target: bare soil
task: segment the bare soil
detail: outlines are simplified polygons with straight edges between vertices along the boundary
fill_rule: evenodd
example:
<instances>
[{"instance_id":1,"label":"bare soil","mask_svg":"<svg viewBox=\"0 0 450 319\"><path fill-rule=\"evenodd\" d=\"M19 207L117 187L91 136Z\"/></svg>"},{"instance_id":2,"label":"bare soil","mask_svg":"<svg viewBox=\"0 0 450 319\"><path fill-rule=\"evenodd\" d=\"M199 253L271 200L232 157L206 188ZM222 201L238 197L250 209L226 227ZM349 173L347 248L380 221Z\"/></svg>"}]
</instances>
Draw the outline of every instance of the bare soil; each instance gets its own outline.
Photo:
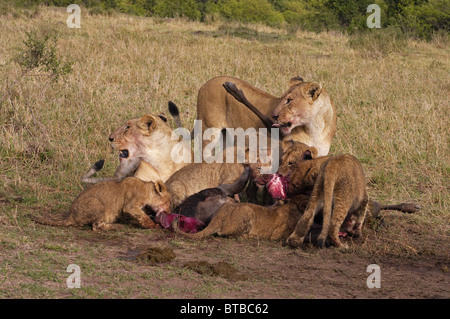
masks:
<instances>
[{"instance_id":1,"label":"bare soil","mask_svg":"<svg viewBox=\"0 0 450 319\"><path fill-rule=\"evenodd\" d=\"M181 238L165 230L157 230L141 235L137 229L130 233L126 232L107 239L95 235L89 236L88 242L97 244L101 250L101 260L108 261L119 259L136 265L129 275L139 277L143 272L157 272L170 288L162 292L158 281L149 283L146 293L161 298L194 298L198 297L217 298L450 298L448 243L431 236L422 238L423 243L416 243L415 247L401 242L394 243L399 250L373 247L371 241L381 235L374 231L369 231L366 237L353 242L350 238L351 248L347 251L334 248L319 249L311 245L298 250L283 247L281 243L254 239L241 239L211 238L205 241L198 242ZM372 264L379 265L381 273L381 288L368 288L366 281L371 272L367 272L367 267ZM430 245L442 245L438 253L430 253ZM85 284L89 285L94 278L86 274ZM197 292L203 285L208 291L204 295ZM91 230L68 230L82 234ZM134 285L134 280L121 285ZM142 259L143 255L148 257L149 262ZM146 297L138 293L134 297ZM79 238L81 244L87 239Z\"/></svg>"},{"instance_id":2,"label":"bare soil","mask_svg":"<svg viewBox=\"0 0 450 319\"><path fill-rule=\"evenodd\" d=\"M5 212L0 222L0 298L151 298L166 299L245 298L254 299L267 298L300 299L337 298L341 299L368 298L450 298L449 272L450 264L450 244L447 225L442 226L442 232L438 232L426 223L422 212L411 215L394 212L384 212L384 221L380 224L369 220L363 230L363 237L356 239L344 238L351 248L344 250L331 247L320 249L311 244L295 250L273 241L254 239L238 239L211 237L201 242L178 236L167 230L145 230L126 225L120 231L94 232L88 227L74 227L64 228L39 225L32 222L15 202L17 207ZM81 267L81 289L68 289L66 283L69 274L66 269L71 263ZM368 288L367 279L373 272L367 272L368 266L374 264L380 266L381 288ZM32 213L47 210L39 205ZM3 202L3 207L13 208L8 204ZM316 227L312 237L321 229Z\"/></svg>"}]
</instances>

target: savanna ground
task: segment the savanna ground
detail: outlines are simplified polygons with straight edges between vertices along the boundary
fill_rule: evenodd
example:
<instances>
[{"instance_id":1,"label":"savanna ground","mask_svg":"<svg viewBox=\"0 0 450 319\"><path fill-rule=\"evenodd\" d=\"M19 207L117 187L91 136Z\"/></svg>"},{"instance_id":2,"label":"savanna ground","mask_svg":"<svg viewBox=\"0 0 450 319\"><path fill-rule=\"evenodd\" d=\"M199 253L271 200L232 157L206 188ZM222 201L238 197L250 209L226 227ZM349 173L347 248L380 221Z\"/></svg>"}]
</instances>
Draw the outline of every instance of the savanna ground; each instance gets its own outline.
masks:
<instances>
[{"instance_id":1,"label":"savanna ground","mask_svg":"<svg viewBox=\"0 0 450 319\"><path fill-rule=\"evenodd\" d=\"M450 56L448 38L436 38L430 42L396 39L392 37L350 36L337 33L288 32L256 25L247 26L218 23L206 24L176 20L143 18L114 14L110 16L82 14L82 29L69 29L65 23L68 15L63 8L42 8L0 15L0 120L2 124L0 138L0 298L449 298L450 235L449 220L449 134ZM166 112L168 99L176 102L182 110L182 123L190 129L196 114L196 94L202 84L216 75L233 75L275 95L281 95L288 86L288 80L295 75L320 82L329 92L337 107L338 129L330 153L351 153L360 159L365 168L370 196L384 203L411 201L421 205L420 213L412 215L384 211L384 222L379 228L373 223L366 225L363 237L350 244L349 250L307 248L294 251L274 241L212 238L201 242L187 240L162 230L145 230L128 227L121 231L95 233L88 228L58 228L34 224L26 215L48 212L62 213L83 188L80 178L91 164L101 158L107 159L102 175L113 175L118 156L111 151L107 138L110 132L129 119L148 113ZM58 31L58 55L73 62L73 71L56 81L37 74L21 77L21 69L11 60L23 44L26 30L50 30ZM183 266L188 261L229 262L246 279L234 280L199 273ZM154 265L136 259L137 255L149 247L173 248L175 259ZM67 289L66 269L71 263L81 266L81 289ZM381 288L368 289L366 267L376 263L381 269Z\"/></svg>"}]
</instances>

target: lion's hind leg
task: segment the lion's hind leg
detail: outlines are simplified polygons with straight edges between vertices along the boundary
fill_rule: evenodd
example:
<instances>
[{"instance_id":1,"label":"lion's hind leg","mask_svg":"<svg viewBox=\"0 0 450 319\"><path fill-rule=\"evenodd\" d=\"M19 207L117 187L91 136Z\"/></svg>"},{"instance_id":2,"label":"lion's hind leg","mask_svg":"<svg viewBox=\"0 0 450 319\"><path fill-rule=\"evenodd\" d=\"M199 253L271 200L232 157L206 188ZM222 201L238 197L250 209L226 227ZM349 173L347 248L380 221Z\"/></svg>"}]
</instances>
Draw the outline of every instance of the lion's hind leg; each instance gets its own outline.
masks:
<instances>
[{"instance_id":1,"label":"lion's hind leg","mask_svg":"<svg viewBox=\"0 0 450 319\"><path fill-rule=\"evenodd\" d=\"M331 244L341 248L348 248L347 244L342 243L339 237L339 231L345 219L350 208L348 203L345 201L336 201L333 210L332 217L330 222L329 229L326 233L331 240ZM322 232L325 230L323 228Z\"/></svg>"},{"instance_id":2,"label":"lion's hind leg","mask_svg":"<svg viewBox=\"0 0 450 319\"><path fill-rule=\"evenodd\" d=\"M367 195L365 195L364 199L361 204L358 208L353 214L354 214L354 222L351 228L352 229L346 229L349 234L354 237L360 237L362 234L362 227L365 220L366 215L369 209L369 203Z\"/></svg>"},{"instance_id":3,"label":"lion's hind leg","mask_svg":"<svg viewBox=\"0 0 450 319\"><path fill-rule=\"evenodd\" d=\"M299 247L304 241L306 235L311 227L314 220L314 216L322 209L323 203L323 196L319 196L318 191L315 187L307 206L305 212L298 222L294 231L287 240L287 244L293 248Z\"/></svg>"}]
</instances>

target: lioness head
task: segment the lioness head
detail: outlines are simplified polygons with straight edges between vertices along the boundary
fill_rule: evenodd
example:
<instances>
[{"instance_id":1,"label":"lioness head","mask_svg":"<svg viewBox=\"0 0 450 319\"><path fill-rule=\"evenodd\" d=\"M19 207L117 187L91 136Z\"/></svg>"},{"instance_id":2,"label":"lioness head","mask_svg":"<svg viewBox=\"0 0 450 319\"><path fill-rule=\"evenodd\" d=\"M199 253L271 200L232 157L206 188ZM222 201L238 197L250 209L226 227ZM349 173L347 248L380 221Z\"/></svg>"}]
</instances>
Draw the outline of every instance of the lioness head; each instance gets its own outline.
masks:
<instances>
[{"instance_id":1,"label":"lioness head","mask_svg":"<svg viewBox=\"0 0 450 319\"><path fill-rule=\"evenodd\" d=\"M110 134L109 139L113 148L119 151L119 157L120 161L129 160L135 158L141 158L145 160L147 153L153 149L159 149L164 142L171 137L172 130L166 123L167 119L162 115L155 116L148 114L138 118L129 120L114 132Z\"/></svg>"},{"instance_id":2,"label":"lioness head","mask_svg":"<svg viewBox=\"0 0 450 319\"><path fill-rule=\"evenodd\" d=\"M290 133L295 127L305 125L312 122L312 120L317 114L320 108L318 104L318 99L322 91L322 86L315 82L305 82L299 77L291 79L290 83L291 87L285 92L281 98L281 101L273 111L272 116L278 122L273 126L280 127L284 135Z\"/></svg>"}]
</instances>

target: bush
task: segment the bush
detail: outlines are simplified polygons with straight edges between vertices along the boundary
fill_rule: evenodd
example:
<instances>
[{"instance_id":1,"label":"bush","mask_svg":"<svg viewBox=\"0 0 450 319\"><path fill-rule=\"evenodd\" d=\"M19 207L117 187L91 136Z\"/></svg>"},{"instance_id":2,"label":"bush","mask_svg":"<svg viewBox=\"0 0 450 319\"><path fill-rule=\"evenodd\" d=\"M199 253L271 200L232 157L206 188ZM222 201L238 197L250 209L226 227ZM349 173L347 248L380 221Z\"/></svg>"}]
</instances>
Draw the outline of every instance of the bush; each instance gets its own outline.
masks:
<instances>
[{"instance_id":1,"label":"bush","mask_svg":"<svg viewBox=\"0 0 450 319\"><path fill-rule=\"evenodd\" d=\"M367 7L375 1L372 0L327 0L324 5L333 13L342 26L347 27L351 25L352 21L361 19L361 16L365 16Z\"/></svg>"},{"instance_id":2,"label":"bush","mask_svg":"<svg viewBox=\"0 0 450 319\"><path fill-rule=\"evenodd\" d=\"M340 26L334 13L325 6L326 0L315 0L307 1L291 0L283 2L283 15L286 21L289 25L299 27L306 30L319 32L325 30L339 29Z\"/></svg>"},{"instance_id":3,"label":"bush","mask_svg":"<svg viewBox=\"0 0 450 319\"><path fill-rule=\"evenodd\" d=\"M228 20L231 20L243 22L253 22L264 23L271 26L281 26L285 22L283 15L279 12L275 11L269 1L265 0L220 0L217 4L217 10L222 16Z\"/></svg>"},{"instance_id":4,"label":"bush","mask_svg":"<svg viewBox=\"0 0 450 319\"><path fill-rule=\"evenodd\" d=\"M16 6L30 8L39 4L62 6L67 6L74 2L82 5L87 8L98 8L91 13L109 12L114 9L128 14L167 17L186 17L192 20L199 20L203 21L223 18L230 21L261 23L275 27L286 26L290 29L300 28L312 31L346 30L350 33L369 30L366 22L369 15L366 11L368 6L373 3L379 5L381 9L381 22L382 28L397 27L406 34L430 40L439 29L448 34L450 30L450 13L448 0L15 0L0 0L0 9L13 11Z\"/></svg>"},{"instance_id":5,"label":"bush","mask_svg":"<svg viewBox=\"0 0 450 319\"><path fill-rule=\"evenodd\" d=\"M34 70L47 73L55 80L61 76L71 72L72 70L72 63L63 61L56 55L57 33L53 31L43 31L39 33L36 31L26 32L26 38L24 41L25 49L19 49L19 53L15 56L14 61L19 64L22 70L22 74L26 74Z\"/></svg>"},{"instance_id":6,"label":"bush","mask_svg":"<svg viewBox=\"0 0 450 319\"><path fill-rule=\"evenodd\" d=\"M154 15L173 18L174 17L186 17L192 20L201 20L202 15L195 0L156 0L156 4L154 5L153 10Z\"/></svg>"},{"instance_id":7,"label":"bush","mask_svg":"<svg viewBox=\"0 0 450 319\"><path fill-rule=\"evenodd\" d=\"M435 31L442 30L446 32L450 32L450 6L447 0L429 0L428 2L417 5L409 5L404 7L403 10L391 18L391 23L400 26L405 33L413 35L422 38L430 39Z\"/></svg>"}]
</instances>

